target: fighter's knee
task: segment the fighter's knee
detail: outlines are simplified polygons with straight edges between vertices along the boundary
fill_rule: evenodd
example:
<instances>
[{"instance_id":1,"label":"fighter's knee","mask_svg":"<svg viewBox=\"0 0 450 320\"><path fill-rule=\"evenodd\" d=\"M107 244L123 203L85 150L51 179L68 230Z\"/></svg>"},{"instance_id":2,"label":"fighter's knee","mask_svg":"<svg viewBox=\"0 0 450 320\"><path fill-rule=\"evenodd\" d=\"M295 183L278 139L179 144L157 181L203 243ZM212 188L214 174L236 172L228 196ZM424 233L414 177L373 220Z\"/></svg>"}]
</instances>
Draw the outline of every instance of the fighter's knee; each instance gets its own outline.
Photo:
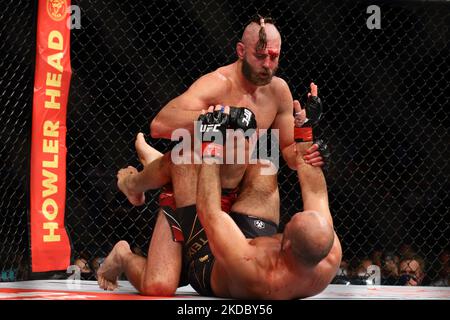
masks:
<instances>
[{"instance_id":1,"label":"fighter's knee","mask_svg":"<svg viewBox=\"0 0 450 320\"><path fill-rule=\"evenodd\" d=\"M200 168L200 166L196 164L192 161L187 163L182 163L182 164L174 162L172 158L169 162L170 169L172 173L176 173L177 175L181 175L185 177L188 176L196 175L198 172ZM193 160L192 159L192 154L190 153L187 155L182 155L189 159Z\"/></svg>"},{"instance_id":2,"label":"fighter's knee","mask_svg":"<svg viewBox=\"0 0 450 320\"><path fill-rule=\"evenodd\" d=\"M127 252L131 251L130 246L128 242L124 240L121 240L117 242L114 247L120 254L125 253L129 253Z\"/></svg>"},{"instance_id":3,"label":"fighter's knee","mask_svg":"<svg viewBox=\"0 0 450 320\"><path fill-rule=\"evenodd\" d=\"M163 138L163 134L165 130L164 125L157 117L150 123L150 129L151 137L156 139L157 138Z\"/></svg>"},{"instance_id":4,"label":"fighter's knee","mask_svg":"<svg viewBox=\"0 0 450 320\"><path fill-rule=\"evenodd\" d=\"M147 296L172 296L176 293L177 285L173 285L166 281L160 280L162 281L156 280L158 281L147 282L143 285L140 291L141 294Z\"/></svg>"}]
</instances>

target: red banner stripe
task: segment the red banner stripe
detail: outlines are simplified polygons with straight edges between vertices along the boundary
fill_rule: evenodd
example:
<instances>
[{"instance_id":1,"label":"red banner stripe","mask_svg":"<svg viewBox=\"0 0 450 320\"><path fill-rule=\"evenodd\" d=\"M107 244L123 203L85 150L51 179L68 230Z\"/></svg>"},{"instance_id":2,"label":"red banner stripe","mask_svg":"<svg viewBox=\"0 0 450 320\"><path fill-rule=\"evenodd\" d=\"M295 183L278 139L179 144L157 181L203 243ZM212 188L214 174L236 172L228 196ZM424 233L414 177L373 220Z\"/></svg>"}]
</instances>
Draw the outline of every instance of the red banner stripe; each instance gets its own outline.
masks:
<instances>
[{"instance_id":1,"label":"red banner stripe","mask_svg":"<svg viewBox=\"0 0 450 320\"><path fill-rule=\"evenodd\" d=\"M31 150L30 196L31 263L33 272L43 272L57 270L66 270L70 263L71 247L64 224L66 183L66 125L67 103L71 77L70 50L70 30L67 24L70 0L51 1L47 0L40 0L38 6L36 61L33 104Z\"/></svg>"}]
</instances>

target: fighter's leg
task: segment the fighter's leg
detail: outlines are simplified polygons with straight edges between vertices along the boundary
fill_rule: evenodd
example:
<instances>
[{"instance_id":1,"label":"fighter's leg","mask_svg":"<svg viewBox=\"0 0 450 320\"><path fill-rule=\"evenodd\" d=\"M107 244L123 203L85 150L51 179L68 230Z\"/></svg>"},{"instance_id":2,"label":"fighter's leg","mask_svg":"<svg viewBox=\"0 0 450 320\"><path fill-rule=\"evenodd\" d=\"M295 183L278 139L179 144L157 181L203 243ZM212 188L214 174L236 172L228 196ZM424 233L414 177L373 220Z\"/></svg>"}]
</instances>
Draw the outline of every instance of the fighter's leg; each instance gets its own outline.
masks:
<instances>
[{"instance_id":1,"label":"fighter's leg","mask_svg":"<svg viewBox=\"0 0 450 320\"><path fill-rule=\"evenodd\" d=\"M101 265L97 271L97 280L100 288L107 290L115 290L118 286L118 278L123 271L123 261L125 256L129 253L133 254L131 251L129 244L125 241L119 241L113 248L112 250Z\"/></svg>"},{"instance_id":2,"label":"fighter's leg","mask_svg":"<svg viewBox=\"0 0 450 320\"><path fill-rule=\"evenodd\" d=\"M144 134L140 132L137 136L135 142L135 147L139 160L143 166L145 166L149 164L155 160L163 156L163 154L154 148L149 145L145 140Z\"/></svg>"},{"instance_id":3,"label":"fighter's leg","mask_svg":"<svg viewBox=\"0 0 450 320\"><path fill-rule=\"evenodd\" d=\"M118 179L117 184L118 188L124 193L132 204L138 206L144 204L145 200L144 192L162 187L170 181L170 152L164 155L146 143L143 134L139 133L136 139L135 144L136 150L139 158L144 167L142 171L138 172L136 168L129 166L118 171L117 176Z\"/></svg>"},{"instance_id":4,"label":"fighter's leg","mask_svg":"<svg viewBox=\"0 0 450 320\"><path fill-rule=\"evenodd\" d=\"M180 208L193 205L196 203L196 198L197 182L199 166L192 164L171 164L170 168L171 174L172 184L173 186L176 205L177 208Z\"/></svg>"},{"instance_id":5,"label":"fighter's leg","mask_svg":"<svg viewBox=\"0 0 450 320\"><path fill-rule=\"evenodd\" d=\"M165 296L174 295L179 283L182 265L182 243L173 241L172 234L168 221L160 209L157 219L148 251L147 262L145 266L144 276L140 278L130 273L126 273L128 279L135 277L136 281L141 280L139 290L141 294L148 295L156 295ZM130 265L130 269L134 268Z\"/></svg>"},{"instance_id":6,"label":"fighter's leg","mask_svg":"<svg viewBox=\"0 0 450 320\"><path fill-rule=\"evenodd\" d=\"M315 148L312 144L312 142L302 142L296 144L297 160L297 172L301 189L304 210L312 210L320 213L322 217L326 219L331 226L333 226L333 220L330 211L329 206L327 186L323 172L321 168L313 166L309 163L307 163L305 157L307 158L310 150Z\"/></svg>"},{"instance_id":7,"label":"fighter's leg","mask_svg":"<svg viewBox=\"0 0 450 320\"><path fill-rule=\"evenodd\" d=\"M111 252L100 267L97 274L99 286L106 290L114 290L117 286L117 278L124 272L130 282L141 294L146 295L170 296L174 294L178 286L180 276L182 260L181 255L181 244L172 240L172 236L168 222L160 210L157 219L149 247L147 259L133 253L126 241L121 241L116 244Z\"/></svg>"},{"instance_id":8,"label":"fighter's leg","mask_svg":"<svg viewBox=\"0 0 450 320\"><path fill-rule=\"evenodd\" d=\"M119 170L116 176L117 178L117 186L120 191L124 194L132 205L137 206L142 206L145 202L145 196L144 192L140 192L136 191L135 185L134 181L138 179L137 177L139 173L136 168L130 166L126 167L128 168L123 168Z\"/></svg>"},{"instance_id":9,"label":"fighter's leg","mask_svg":"<svg viewBox=\"0 0 450 320\"><path fill-rule=\"evenodd\" d=\"M240 188L239 196L232 206L231 210L235 212L258 217L278 224L280 217L279 211L280 203L279 193L276 173L272 175L264 174L261 173L263 169L268 167L270 164L262 163L248 165Z\"/></svg>"}]
</instances>

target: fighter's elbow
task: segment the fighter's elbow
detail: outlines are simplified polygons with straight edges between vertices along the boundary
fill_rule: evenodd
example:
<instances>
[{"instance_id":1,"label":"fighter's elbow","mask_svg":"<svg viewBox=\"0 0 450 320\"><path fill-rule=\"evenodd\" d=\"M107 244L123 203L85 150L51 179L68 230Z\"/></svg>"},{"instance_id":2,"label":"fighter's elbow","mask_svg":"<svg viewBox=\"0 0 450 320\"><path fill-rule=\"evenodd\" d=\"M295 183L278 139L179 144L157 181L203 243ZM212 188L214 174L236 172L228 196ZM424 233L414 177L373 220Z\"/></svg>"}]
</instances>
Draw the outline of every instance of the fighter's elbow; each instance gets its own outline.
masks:
<instances>
[{"instance_id":1,"label":"fighter's elbow","mask_svg":"<svg viewBox=\"0 0 450 320\"><path fill-rule=\"evenodd\" d=\"M293 170L297 170L297 156L295 150L295 145L293 144L282 149L282 154L285 161L289 168Z\"/></svg>"},{"instance_id":2,"label":"fighter's elbow","mask_svg":"<svg viewBox=\"0 0 450 320\"><path fill-rule=\"evenodd\" d=\"M166 138L167 136L167 130L165 125L164 125L157 117L153 119L150 124L150 131L151 137L156 139L161 138Z\"/></svg>"}]
</instances>

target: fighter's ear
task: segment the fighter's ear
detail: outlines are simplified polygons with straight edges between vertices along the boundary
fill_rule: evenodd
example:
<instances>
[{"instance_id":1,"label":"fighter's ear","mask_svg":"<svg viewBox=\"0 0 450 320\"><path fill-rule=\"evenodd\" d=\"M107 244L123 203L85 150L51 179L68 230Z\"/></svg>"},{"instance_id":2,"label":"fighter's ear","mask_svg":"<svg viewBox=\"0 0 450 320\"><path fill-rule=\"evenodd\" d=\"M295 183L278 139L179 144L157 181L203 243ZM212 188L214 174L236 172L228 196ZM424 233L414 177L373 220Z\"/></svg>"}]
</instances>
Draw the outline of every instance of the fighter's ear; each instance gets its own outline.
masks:
<instances>
[{"instance_id":1,"label":"fighter's ear","mask_svg":"<svg viewBox=\"0 0 450 320\"><path fill-rule=\"evenodd\" d=\"M238 56L238 58L242 60L243 59L244 59L245 50L245 46L242 42L238 42L236 46L236 52Z\"/></svg>"}]
</instances>

